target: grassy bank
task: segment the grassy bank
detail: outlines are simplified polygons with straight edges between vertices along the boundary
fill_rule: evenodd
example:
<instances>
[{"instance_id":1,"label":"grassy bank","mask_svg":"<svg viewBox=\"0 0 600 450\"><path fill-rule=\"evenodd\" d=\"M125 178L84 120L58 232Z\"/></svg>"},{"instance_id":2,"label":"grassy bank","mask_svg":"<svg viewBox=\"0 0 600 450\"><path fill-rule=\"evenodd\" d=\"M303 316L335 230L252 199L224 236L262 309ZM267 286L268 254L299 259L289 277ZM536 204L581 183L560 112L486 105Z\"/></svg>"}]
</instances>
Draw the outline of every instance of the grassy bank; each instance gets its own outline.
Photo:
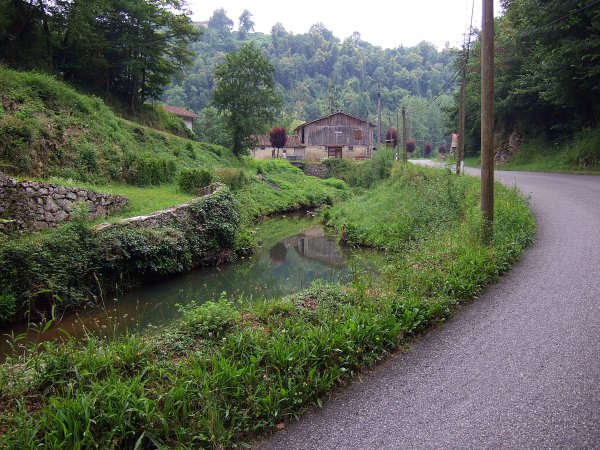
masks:
<instances>
[{"instance_id":1,"label":"grassy bank","mask_svg":"<svg viewBox=\"0 0 600 450\"><path fill-rule=\"evenodd\" d=\"M538 139L526 140L521 146L518 153L509 162L496 166L496 170L509 170L543 172L554 172L588 174L600 174L600 129L583 131L576 135L571 141L565 142L548 143ZM471 167L480 167L480 157L467 157L464 164Z\"/></svg>"},{"instance_id":2,"label":"grassy bank","mask_svg":"<svg viewBox=\"0 0 600 450\"><path fill-rule=\"evenodd\" d=\"M83 95L72 88L48 75L10 70L0 65L0 170L12 175L47 178L53 176L98 184L105 184L117 182L141 186L171 183L183 168L208 167L238 167L240 163L229 150L214 145L196 142L119 118L100 98Z\"/></svg>"},{"instance_id":3,"label":"grassy bank","mask_svg":"<svg viewBox=\"0 0 600 450\"><path fill-rule=\"evenodd\" d=\"M498 185L494 245L487 247L479 243L478 180L453 176L440 171L408 165L396 168L391 178L366 194L329 209L326 220L349 242L386 248L388 258L379 275L359 272L348 286L317 284L305 291L278 300L252 302L224 297L218 302L183 308L180 322L157 335L130 335L107 343L91 338L85 343L43 344L43 351L29 353L0 365L0 445L15 448L45 447L86 448L96 446L126 448L161 447L193 448L204 447L219 448L241 443L294 418L313 405L320 405L336 389L426 328L448 317L457 304L473 296L507 269L533 237L534 223L525 201L515 192Z\"/></svg>"}]
</instances>

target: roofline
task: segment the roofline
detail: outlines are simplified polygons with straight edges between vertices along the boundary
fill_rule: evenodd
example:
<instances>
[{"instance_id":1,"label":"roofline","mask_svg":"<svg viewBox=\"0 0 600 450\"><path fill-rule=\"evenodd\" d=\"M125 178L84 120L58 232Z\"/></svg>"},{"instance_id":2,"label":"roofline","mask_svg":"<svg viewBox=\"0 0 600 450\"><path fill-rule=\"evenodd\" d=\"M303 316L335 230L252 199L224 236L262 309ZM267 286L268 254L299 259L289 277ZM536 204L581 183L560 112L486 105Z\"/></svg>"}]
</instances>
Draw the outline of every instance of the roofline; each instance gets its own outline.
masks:
<instances>
[{"instance_id":1,"label":"roofline","mask_svg":"<svg viewBox=\"0 0 600 450\"><path fill-rule=\"evenodd\" d=\"M364 122L375 128L377 127L376 125L370 122L351 115L342 111L338 111L330 114L302 124L295 128L294 131L296 131L302 127L315 122L331 117L337 114L342 114L359 121Z\"/></svg>"}]
</instances>

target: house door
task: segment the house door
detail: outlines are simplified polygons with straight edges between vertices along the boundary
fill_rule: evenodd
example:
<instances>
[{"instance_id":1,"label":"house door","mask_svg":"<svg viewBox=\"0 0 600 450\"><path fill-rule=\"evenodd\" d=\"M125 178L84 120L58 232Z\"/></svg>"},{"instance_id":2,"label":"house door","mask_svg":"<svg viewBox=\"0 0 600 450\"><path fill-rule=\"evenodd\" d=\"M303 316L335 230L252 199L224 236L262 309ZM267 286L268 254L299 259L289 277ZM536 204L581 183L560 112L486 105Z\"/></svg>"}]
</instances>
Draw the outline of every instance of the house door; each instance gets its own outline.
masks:
<instances>
[{"instance_id":1,"label":"house door","mask_svg":"<svg viewBox=\"0 0 600 450\"><path fill-rule=\"evenodd\" d=\"M342 147L328 147L328 157L333 158L331 157L341 159L342 157Z\"/></svg>"}]
</instances>

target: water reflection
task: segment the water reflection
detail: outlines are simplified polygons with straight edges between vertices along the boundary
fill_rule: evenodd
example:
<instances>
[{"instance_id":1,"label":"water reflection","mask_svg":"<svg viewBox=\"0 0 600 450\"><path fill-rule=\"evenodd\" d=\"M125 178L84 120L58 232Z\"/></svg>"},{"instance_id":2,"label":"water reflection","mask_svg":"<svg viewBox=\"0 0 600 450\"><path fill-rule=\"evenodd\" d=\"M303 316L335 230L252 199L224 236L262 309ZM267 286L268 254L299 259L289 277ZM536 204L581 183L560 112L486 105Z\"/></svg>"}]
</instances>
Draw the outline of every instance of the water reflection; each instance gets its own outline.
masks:
<instances>
[{"instance_id":1,"label":"water reflection","mask_svg":"<svg viewBox=\"0 0 600 450\"><path fill-rule=\"evenodd\" d=\"M105 335L117 335L123 331L165 324L178 316L177 304L186 304L193 300L199 303L209 300L216 300L224 290L229 296L276 297L296 292L308 286L315 280L320 279L330 282L347 282L351 272L348 266L349 252L337 244L312 217L294 216L285 218L272 219L263 223L257 231L261 244L254 256L226 266L199 269L138 289L127 292L119 298L106 300L104 307L79 312L63 317L58 325L51 328L42 337L32 333L27 337L31 342L56 338L62 335L61 329L72 335L79 336L87 332L99 332ZM0 346L0 356L10 350L4 341ZM25 326L13 328L15 334L27 331ZM11 331L6 329L1 335Z\"/></svg>"}]
</instances>

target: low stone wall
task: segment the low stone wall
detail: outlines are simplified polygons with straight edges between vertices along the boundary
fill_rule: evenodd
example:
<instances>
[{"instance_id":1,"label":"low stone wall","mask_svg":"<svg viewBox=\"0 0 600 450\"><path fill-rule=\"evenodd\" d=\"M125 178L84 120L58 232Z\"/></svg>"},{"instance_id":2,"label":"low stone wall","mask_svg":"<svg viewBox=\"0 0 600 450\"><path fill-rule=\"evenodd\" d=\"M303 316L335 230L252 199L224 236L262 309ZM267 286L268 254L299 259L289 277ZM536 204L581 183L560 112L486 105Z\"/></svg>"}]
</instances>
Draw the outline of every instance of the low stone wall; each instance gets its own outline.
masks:
<instances>
[{"instance_id":1,"label":"low stone wall","mask_svg":"<svg viewBox=\"0 0 600 450\"><path fill-rule=\"evenodd\" d=\"M84 202L87 206L89 219L91 220L108 215L121 210L129 202L125 197L89 191L82 188L61 186L54 184L31 181L18 181L0 172L0 218L8 219L0 222L0 231L15 229L21 231L33 231L56 227L61 223L69 220L75 204Z\"/></svg>"},{"instance_id":2,"label":"low stone wall","mask_svg":"<svg viewBox=\"0 0 600 450\"><path fill-rule=\"evenodd\" d=\"M329 172L329 168L325 165L321 164L305 164L304 168L304 172L306 175L315 176L321 178L325 178Z\"/></svg>"},{"instance_id":3,"label":"low stone wall","mask_svg":"<svg viewBox=\"0 0 600 450\"><path fill-rule=\"evenodd\" d=\"M178 205L174 207L163 210L157 211L149 215L132 217L120 220L114 223L108 223L100 224L94 227L94 231L98 232L116 225L128 225L136 227L156 228L164 226L172 225L173 223L185 221L189 218L189 209L190 203ZM200 196L205 196L210 195L220 190L223 185L220 183L214 183L198 191Z\"/></svg>"}]
</instances>

